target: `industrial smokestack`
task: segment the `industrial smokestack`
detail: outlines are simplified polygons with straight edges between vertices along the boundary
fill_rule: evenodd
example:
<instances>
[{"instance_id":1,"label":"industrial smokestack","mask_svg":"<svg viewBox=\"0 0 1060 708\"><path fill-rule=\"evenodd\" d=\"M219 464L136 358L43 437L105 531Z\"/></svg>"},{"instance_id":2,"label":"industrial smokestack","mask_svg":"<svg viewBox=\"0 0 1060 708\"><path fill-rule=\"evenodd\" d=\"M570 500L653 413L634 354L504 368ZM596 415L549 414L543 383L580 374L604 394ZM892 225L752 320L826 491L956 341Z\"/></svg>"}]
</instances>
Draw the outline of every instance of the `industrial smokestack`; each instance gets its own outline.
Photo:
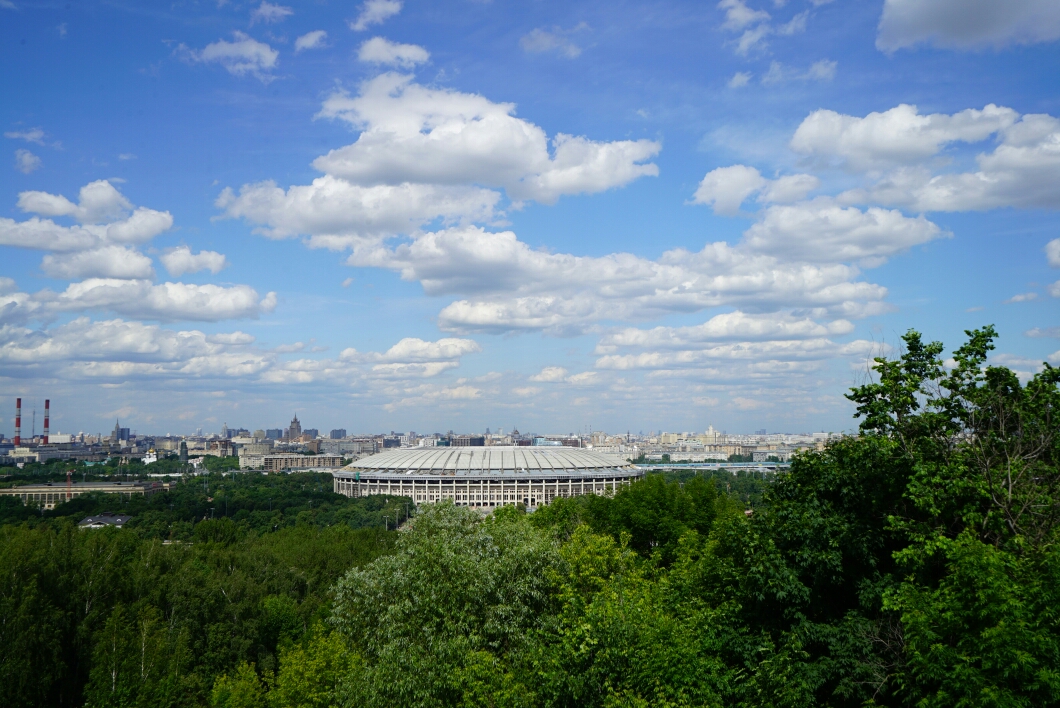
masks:
<instances>
[{"instance_id":1,"label":"industrial smokestack","mask_svg":"<svg viewBox=\"0 0 1060 708\"><path fill-rule=\"evenodd\" d=\"M43 444L47 445L49 441L50 406L50 400L46 398L45 403L44 421L43 438Z\"/></svg>"},{"instance_id":2,"label":"industrial smokestack","mask_svg":"<svg viewBox=\"0 0 1060 708\"><path fill-rule=\"evenodd\" d=\"M21 424L21 398L16 398L16 413L15 424L14 443L15 447L20 446L21 440L20 432Z\"/></svg>"}]
</instances>

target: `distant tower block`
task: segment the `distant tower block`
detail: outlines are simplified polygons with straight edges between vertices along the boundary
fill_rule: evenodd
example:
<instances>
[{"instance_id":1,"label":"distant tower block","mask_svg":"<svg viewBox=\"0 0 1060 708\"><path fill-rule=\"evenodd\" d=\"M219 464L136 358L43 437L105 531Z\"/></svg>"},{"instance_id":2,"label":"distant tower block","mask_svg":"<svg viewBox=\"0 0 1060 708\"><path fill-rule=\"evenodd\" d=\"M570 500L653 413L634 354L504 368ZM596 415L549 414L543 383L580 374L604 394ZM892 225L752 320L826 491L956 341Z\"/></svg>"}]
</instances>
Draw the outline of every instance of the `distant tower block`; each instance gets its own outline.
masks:
<instances>
[{"instance_id":1,"label":"distant tower block","mask_svg":"<svg viewBox=\"0 0 1060 708\"><path fill-rule=\"evenodd\" d=\"M45 402L44 421L43 438L43 444L47 445L49 441L50 413L50 399L46 399Z\"/></svg>"},{"instance_id":2,"label":"distant tower block","mask_svg":"<svg viewBox=\"0 0 1060 708\"><path fill-rule=\"evenodd\" d=\"M20 430L21 428L21 398L16 398L16 413L15 424L14 443L15 447L20 446L21 442Z\"/></svg>"}]
</instances>

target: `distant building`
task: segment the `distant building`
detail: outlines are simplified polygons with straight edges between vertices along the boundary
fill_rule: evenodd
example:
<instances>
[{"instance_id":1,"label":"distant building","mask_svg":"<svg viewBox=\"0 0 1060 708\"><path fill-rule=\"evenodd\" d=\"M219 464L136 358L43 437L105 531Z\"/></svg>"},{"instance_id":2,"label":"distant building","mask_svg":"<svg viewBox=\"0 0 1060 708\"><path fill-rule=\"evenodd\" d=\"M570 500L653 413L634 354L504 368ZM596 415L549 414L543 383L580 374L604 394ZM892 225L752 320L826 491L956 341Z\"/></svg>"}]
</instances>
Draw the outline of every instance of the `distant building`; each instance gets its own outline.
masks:
<instances>
[{"instance_id":1,"label":"distant building","mask_svg":"<svg viewBox=\"0 0 1060 708\"><path fill-rule=\"evenodd\" d=\"M719 432L714 429L712 425L710 425L705 433L697 438L705 444L715 444L723 442L722 437Z\"/></svg>"},{"instance_id":2,"label":"distant building","mask_svg":"<svg viewBox=\"0 0 1060 708\"><path fill-rule=\"evenodd\" d=\"M229 439L220 439L209 443L205 451L206 455L221 457L233 456L235 452L233 445Z\"/></svg>"},{"instance_id":3,"label":"distant building","mask_svg":"<svg viewBox=\"0 0 1060 708\"><path fill-rule=\"evenodd\" d=\"M245 454L250 455L262 455L271 454L273 447L272 441L264 441L262 442L250 443L242 445L239 449L239 455L242 456Z\"/></svg>"},{"instance_id":4,"label":"distant building","mask_svg":"<svg viewBox=\"0 0 1060 708\"><path fill-rule=\"evenodd\" d=\"M182 464L188 462L188 451L187 442L182 440L179 447L179 460Z\"/></svg>"},{"instance_id":5,"label":"distant building","mask_svg":"<svg viewBox=\"0 0 1060 708\"><path fill-rule=\"evenodd\" d=\"M784 447L771 450L757 450L752 453L752 461L757 462L766 462L773 458L782 462L789 462L793 453L793 449Z\"/></svg>"},{"instance_id":6,"label":"distant building","mask_svg":"<svg viewBox=\"0 0 1060 708\"><path fill-rule=\"evenodd\" d=\"M278 440L283 438L284 432L282 429L267 429L265 432L265 436L267 439Z\"/></svg>"},{"instance_id":7,"label":"distant building","mask_svg":"<svg viewBox=\"0 0 1060 708\"><path fill-rule=\"evenodd\" d=\"M334 429L330 431L329 438L333 440L338 440L347 437L347 431L344 429Z\"/></svg>"},{"instance_id":8,"label":"distant building","mask_svg":"<svg viewBox=\"0 0 1060 708\"><path fill-rule=\"evenodd\" d=\"M302 430L301 435L304 437L308 437L311 439L315 439L319 437L319 429L310 428Z\"/></svg>"},{"instance_id":9,"label":"distant building","mask_svg":"<svg viewBox=\"0 0 1060 708\"><path fill-rule=\"evenodd\" d=\"M98 492L107 494L138 495L149 496L164 490L164 486L161 482L149 481L139 481L135 482L72 482L69 487L63 482L24 485L0 489L0 496L18 497L25 505L42 506L46 509L51 509L62 503L91 492Z\"/></svg>"},{"instance_id":10,"label":"distant building","mask_svg":"<svg viewBox=\"0 0 1060 708\"><path fill-rule=\"evenodd\" d=\"M297 440L302 434L302 427L297 415L295 415L290 425L287 429L284 438L288 440Z\"/></svg>"},{"instance_id":11,"label":"distant building","mask_svg":"<svg viewBox=\"0 0 1060 708\"><path fill-rule=\"evenodd\" d=\"M340 454L347 453L354 454L375 453L377 447L373 441L364 441L339 439L339 440L332 439L320 441L320 452L334 454Z\"/></svg>"},{"instance_id":12,"label":"distant building","mask_svg":"<svg viewBox=\"0 0 1060 708\"><path fill-rule=\"evenodd\" d=\"M287 453L264 455L263 460L263 467L266 472L280 472L288 470L319 468L341 468L343 460L342 456L326 454L320 455L303 455Z\"/></svg>"},{"instance_id":13,"label":"distant building","mask_svg":"<svg viewBox=\"0 0 1060 708\"><path fill-rule=\"evenodd\" d=\"M133 517L120 514L103 513L95 516L89 516L80 521L78 525L80 529L97 529L112 526L120 528Z\"/></svg>"},{"instance_id":14,"label":"distant building","mask_svg":"<svg viewBox=\"0 0 1060 708\"><path fill-rule=\"evenodd\" d=\"M116 420L116 424L111 436L111 440L113 443L117 443L121 441L127 441L130 436L130 429L120 427L120 423Z\"/></svg>"},{"instance_id":15,"label":"distant building","mask_svg":"<svg viewBox=\"0 0 1060 708\"><path fill-rule=\"evenodd\" d=\"M264 467L264 455L271 454L273 447L272 440L261 442L249 443L241 446L238 451L238 456L240 464L240 469L259 469Z\"/></svg>"},{"instance_id":16,"label":"distant building","mask_svg":"<svg viewBox=\"0 0 1060 708\"><path fill-rule=\"evenodd\" d=\"M485 437L481 435L460 435L451 437L451 447L485 447Z\"/></svg>"},{"instance_id":17,"label":"distant building","mask_svg":"<svg viewBox=\"0 0 1060 708\"><path fill-rule=\"evenodd\" d=\"M477 508L486 513L502 506L521 504L531 508L545 505L556 499L588 494L612 495L635 480L644 476L644 472L620 458L587 450L562 447L524 448L509 446L495 446L461 451L437 447L431 450L413 449L391 450L360 460L333 474L335 492L354 498L382 494L410 497L415 503L429 503L447 500L457 505Z\"/></svg>"}]
</instances>

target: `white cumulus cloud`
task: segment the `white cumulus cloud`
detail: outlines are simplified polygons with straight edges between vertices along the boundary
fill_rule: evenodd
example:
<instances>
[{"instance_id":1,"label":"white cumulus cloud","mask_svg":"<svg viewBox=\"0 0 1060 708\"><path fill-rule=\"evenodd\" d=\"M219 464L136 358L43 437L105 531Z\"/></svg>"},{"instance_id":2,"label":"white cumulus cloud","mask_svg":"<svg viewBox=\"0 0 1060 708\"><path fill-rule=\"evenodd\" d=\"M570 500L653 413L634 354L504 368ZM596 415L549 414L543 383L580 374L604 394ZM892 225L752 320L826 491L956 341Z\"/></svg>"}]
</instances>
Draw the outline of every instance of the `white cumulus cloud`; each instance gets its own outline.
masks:
<instances>
[{"instance_id":1,"label":"white cumulus cloud","mask_svg":"<svg viewBox=\"0 0 1060 708\"><path fill-rule=\"evenodd\" d=\"M65 227L47 218L33 217L22 222L0 217L0 245L51 251L42 262L43 271L53 277L65 279L99 278L142 279L154 278L154 271L149 258L127 246L143 243L172 227L173 221L171 214L142 207L135 207L107 181L96 181L82 187L76 204L63 196L37 191L21 192L17 205L23 211L51 217L68 217L82 223Z\"/></svg>"},{"instance_id":2,"label":"white cumulus cloud","mask_svg":"<svg viewBox=\"0 0 1060 708\"><path fill-rule=\"evenodd\" d=\"M538 382L552 383L564 381L568 375L568 371L564 367L554 366L546 366L537 374L530 376L529 381Z\"/></svg>"},{"instance_id":3,"label":"white cumulus cloud","mask_svg":"<svg viewBox=\"0 0 1060 708\"><path fill-rule=\"evenodd\" d=\"M447 222L467 220L480 221L491 219L499 196L495 191L471 187L404 183L362 186L331 176L316 178L311 185L289 187L286 191L272 182L244 185L238 193L226 188L215 202L231 218L243 218L263 226L262 233L272 238L307 235L311 246L338 249L351 248L386 236L413 231L423 224L439 218Z\"/></svg>"},{"instance_id":4,"label":"white cumulus cloud","mask_svg":"<svg viewBox=\"0 0 1060 708\"><path fill-rule=\"evenodd\" d=\"M404 338L390 348L382 356L383 360L409 363L458 359L467 354L481 351L480 345L472 339L444 338L433 342L415 338Z\"/></svg>"},{"instance_id":5,"label":"white cumulus cloud","mask_svg":"<svg viewBox=\"0 0 1060 708\"><path fill-rule=\"evenodd\" d=\"M409 243L390 248L378 247L351 255L350 263L397 270L405 280L419 282L429 295L463 294L469 296L446 305L439 314L439 325L445 330L495 332L542 329L556 333L579 332L592 323L607 320L641 320L677 312L692 312L711 307L748 305L770 309L802 306L843 318L879 311L886 290L876 285L856 281L857 268L835 263L820 265L792 262L721 242L707 245L698 253L676 250L667 252L657 261L620 253L596 258L540 252L519 241L512 232L491 233L477 227L462 227L424 234Z\"/></svg>"},{"instance_id":6,"label":"white cumulus cloud","mask_svg":"<svg viewBox=\"0 0 1060 708\"><path fill-rule=\"evenodd\" d=\"M416 85L410 76L387 73L367 81L356 98L340 92L326 99L320 115L345 121L362 131L355 143L320 156L313 164L325 174L308 185L294 185L285 190L272 182L243 185L237 192L229 187L222 191L215 204L229 217L242 218L258 226L259 232L271 238L305 236L309 246L368 252L386 238L411 233L438 219L445 225L492 222L503 188L512 200L532 199L550 204L562 195L597 192L625 185L641 176L658 174L657 166L647 161L661 149L658 143L648 140L603 142L558 133L552 140L536 125L514 117L512 104L496 104L481 96Z\"/></svg>"},{"instance_id":7,"label":"white cumulus cloud","mask_svg":"<svg viewBox=\"0 0 1060 708\"><path fill-rule=\"evenodd\" d=\"M520 46L526 53L553 53L568 58L577 58L581 53L582 49L569 38L570 33L556 28L549 30L541 28L536 28L520 38ZM574 31L578 31L586 27L580 24Z\"/></svg>"},{"instance_id":8,"label":"white cumulus cloud","mask_svg":"<svg viewBox=\"0 0 1060 708\"><path fill-rule=\"evenodd\" d=\"M259 21L267 23L274 23L282 21L293 14L293 10L289 7L271 3L263 0L259 6L252 11L251 16L251 23L252 25Z\"/></svg>"},{"instance_id":9,"label":"white cumulus cloud","mask_svg":"<svg viewBox=\"0 0 1060 708\"><path fill-rule=\"evenodd\" d=\"M279 52L271 48L268 44L258 41L239 31L233 32L234 41L219 40L208 45L200 51L191 50L181 44L180 48L185 57L193 61L219 64L234 76L242 77L249 74L263 80L269 80L269 74L278 64Z\"/></svg>"},{"instance_id":10,"label":"white cumulus cloud","mask_svg":"<svg viewBox=\"0 0 1060 708\"><path fill-rule=\"evenodd\" d=\"M363 31L372 25L381 23L400 12L403 4L400 0L366 0L357 18L349 24L352 31Z\"/></svg>"},{"instance_id":11,"label":"white cumulus cloud","mask_svg":"<svg viewBox=\"0 0 1060 708\"><path fill-rule=\"evenodd\" d=\"M358 52L358 59L363 62L397 67L408 69L418 64L427 62L430 56L426 49L416 45L396 43L381 37L375 37L362 43Z\"/></svg>"},{"instance_id":12,"label":"white cumulus cloud","mask_svg":"<svg viewBox=\"0 0 1060 708\"><path fill-rule=\"evenodd\" d=\"M807 174L800 174L785 176L772 180L764 178L757 169L743 164L714 169L706 175L700 183L693 197L692 203L710 205L715 213L731 216L739 213L741 205L752 195L757 193L759 202L791 202L800 200L820 185L818 178Z\"/></svg>"},{"instance_id":13,"label":"white cumulus cloud","mask_svg":"<svg viewBox=\"0 0 1060 708\"><path fill-rule=\"evenodd\" d=\"M1060 268L1060 237L1049 242L1044 249L1046 254L1049 265L1055 268Z\"/></svg>"},{"instance_id":14,"label":"white cumulus cloud","mask_svg":"<svg viewBox=\"0 0 1060 708\"><path fill-rule=\"evenodd\" d=\"M957 172L937 174L927 166L911 165L895 169L885 175L869 188L851 190L839 198L850 203L872 202L905 207L917 211L979 211L1009 206L1029 208L1060 208L1060 119L1044 114L1028 114L1013 122L1006 116L997 130L999 141L993 151L981 153L976 157L978 170L974 172ZM981 126L982 133L990 126ZM1011 109L998 109L1007 113Z\"/></svg>"},{"instance_id":15,"label":"white cumulus cloud","mask_svg":"<svg viewBox=\"0 0 1060 708\"><path fill-rule=\"evenodd\" d=\"M3 136L10 139L16 139L34 143L43 146L45 134L42 128L35 127L24 130L6 131Z\"/></svg>"},{"instance_id":16,"label":"white cumulus cloud","mask_svg":"<svg viewBox=\"0 0 1060 708\"><path fill-rule=\"evenodd\" d=\"M103 310L141 319L168 321L218 321L228 319L255 318L276 308L276 294L270 292L263 298L251 287L244 285L225 287L211 284L199 285L171 282L155 285L147 280L121 280L110 278L92 278L87 280L72 283L61 293L38 293L35 297L51 310L59 312L80 312L92 310Z\"/></svg>"},{"instance_id":17,"label":"white cumulus cloud","mask_svg":"<svg viewBox=\"0 0 1060 708\"><path fill-rule=\"evenodd\" d=\"M914 105L903 104L883 112L873 112L862 118L824 109L814 111L800 124L791 141L791 148L799 153L843 165L858 170L918 163L939 153L946 145L956 142L979 142L1015 123L1020 115L1011 109L989 104L981 110L969 109L951 115L941 114L921 115Z\"/></svg>"},{"instance_id":18,"label":"white cumulus cloud","mask_svg":"<svg viewBox=\"0 0 1060 708\"><path fill-rule=\"evenodd\" d=\"M82 223L92 224L117 220L132 208L131 203L108 180L98 180L81 187L79 194L79 201L76 205L64 196L37 191L27 191L19 194L18 206L22 211L48 217L69 216Z\"/></svg>"},{"instance_id":19,"label":"white cumulus cloud","mask_svg":"<svg viewBox=\"0 0 1060 708\"><path fill-rule=\"evenodd\" d=\"M731 88L739 88L747 85L752 77L752 74L745 72L736 72L727 84Z\"/></svg>"},{"instance_id":20,"label":"white cumulus cloud","mask_svg":"<svg viewBox=\"0 0 1060 708\"><path fill-rule=\"evenodd\" d=\"M34 330L11 325L0 325L0 375L23 378L42 374L81 382L112 380L127 384L137 381L151 382L166 379L217 386L316 384L361 386L387 398L434 391L430 398L475 398L478 390L461 383L454 387L424 384L422 380L458 367L460 357L474 347L442 345L432 361L397 360L380 363L386 356L373 352L331 359L281 359L276 352L254 345L255 337L239 331L207 334L197 330L173 330L157 325L119 319L95 321L83 316L61 325ZM423 342L424 349L436 343Z\"/></svg>"},{"instance_id":21,"label":"white cumulus cloud","mask_svg":"<svg viewBox=\"0 0 1060 708\"><path fill-rule=\"evenodd\" d=\"M327 32L324 30L315 30L297 37L294 45L296 53L306 50L321 48L325 45L327 38Z\"/></svg>"},{"instance_id":22,"label":"white cumulus cloud","mask_svg":"<svg viewBox=\"0 0 1060 708\"><path fill-rule=\"evenodd\" d=\"M770 20L770 15L762 10L756 10L749 8L743 0L721 0L717 7L725 12L725 22L722 27L727 30L736 31L742 30L751 25Z\"/></svg>"},{"instance_id":23,"label":"white cumulus cloud","mask_svg":"<svg viewBox=\"0 0 1060 708\"><path fill-rule=\"evenodd\" d=\"M63 196L37 191L20 192L18 206L22 211L50 217L70 217L82 223L74 226L62 226L49 219L34 217L22 222L0 217L0 245L4 245L59 252L89 250L108 244L132 244L143 243L171 228L173 221L171 214L142 207L136 208L107 181L96 181L81 188L79 203L75 204Z\"/></svg>"},{"instance_id":24,"label":"white cumulus cloud","mask_svg":"<svg viewBox=\"0 0 1060 708\"><path fill-rule=\"evenodd\" d=\"M848 334L853 331L854 326L849 320L839 319L826 323L820 323L809 317L797 317L787 313L776 313L756 315L735 311L717 315L702 324L682 327L657 327L649 329L629 328L616 331L601 338L597 346L597 353L609 353L619 347L643 347L657 349L677 349L694 345L730 341L759 341L809 339Z\"/></svg>"},{"instance_id":25,"label":"white cumulus cloud","mask_svg":"<svg viewBox=\"0 0 1060 708\"><path fill-rule=\"evenodd\" d=\"M42 270L51 277L69 280L89 278L150 279L155 275L151 259L136 250L116 245L110 245L91 250L69 253L45 255L42 262Z\"/></svg>"},{"instance_id":26,"label":"white cumulus cloud","mask_svg":"<svg viewBox=\"0 0 1060 708\"><path fill-rule=\"evenodd\" d=\"M897 211L875 207L864 210L838 205L832 199L822 197L808 202L768 207L745 234L745 241L751 248L771 255L811 262L860 262L864 265L877 265L887 258L911 247L951 235L922 216L910 218Z\"/></svg>"},{"instance_id":27,"label":"white cumulus cloud","mask_svg":"<svg viewBox=\"0 0 1060 708\"><path fill-rule=\"evenodd\" d=\"M25 149L17 149L15 152L15 166L17 170L25 174L29 174L38 169L42 166L42 159L30 151Z\"/></svg>"},{"instance_id":28,"label":"white cumulus cloud","mask_svg":"<svg viewBox=\"0 0 1060 708\"><path fill-rule=\"evenodd\" d=\"M208 270L215 275L228 265L227 259L223 254L212 251L201 251L195 255L188 246L181 246L167 251L160 258L160 260L172 277L179 277L184 274Z\"/></svg>"},{"instance_id":29,"label":"white cumulus cloud","mask_svg":"<svg viewBox=\"0 0 1060 708\"><path fill-rule=\"evenodd\" d=\"M314 166L323 172L361 184L414 182L440 184L476 184L504 188L512 199L553 203L560 195L597 192L624 185L640 177L658 174L658 168L647 161L659 152L660 144L649 140L602 142L558 133L550 142L542 128L512 115L515 105L494 103L481 96L414 84L411 76L387 73L366 82L357 97L338 92L326 100L319 116L345 120L362 131L356 143L332 151L314 161Z\"/></svg>"},{"instance_id":30,"label":"white cumulus cloud","mask_svg":"<svg viewBox=\"0 0 1060 708\"><path fill-rule=\"evenodd\" d=\"M811 80L830 81L834 79L837 70L838 62L834 60L820 60L811 65L803 77Z\"/></svg>"}]
</instances>

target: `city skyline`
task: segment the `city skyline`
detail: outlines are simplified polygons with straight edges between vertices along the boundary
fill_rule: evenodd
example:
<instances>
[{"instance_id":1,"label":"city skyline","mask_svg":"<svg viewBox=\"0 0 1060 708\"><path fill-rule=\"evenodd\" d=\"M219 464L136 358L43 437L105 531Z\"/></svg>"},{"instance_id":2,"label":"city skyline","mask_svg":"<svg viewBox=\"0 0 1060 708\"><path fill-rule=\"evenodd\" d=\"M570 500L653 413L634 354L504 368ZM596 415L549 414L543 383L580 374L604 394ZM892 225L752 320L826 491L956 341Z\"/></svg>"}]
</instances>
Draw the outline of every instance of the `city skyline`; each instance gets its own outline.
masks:
<instances>
[{"instance_id":1,"label":"city skyline","mask_svg":"<svg viewBox=\"0 0 1060 708\"><path fill-rule=\"evenodd\" d=\"M113 427L105 431L101 430L69 429L61 430L52 425L51 436L73 436L82 435L104 438L113 436L113 430L118 429L134 436L163 437L199 437L208 438L225 437L225 433L247 432L268 431L270 437L278 439L284 437L289 428L285 424L275 428L270 424L249 426L236 423L230 426L226 420L215 430L199 426L180 431L144 429L123 425L121 419L117 418ZM481 430L448 428L428 431L400 430L382 428L357 430L319 425L319 427L306 427L299 430L313 431L321 438L335 437L331 434L341 430L341 437L382 436L404 435L411 433L424 437L452 434L484 434L509 435L519 432L519 425L490 427ZM637 437L645 437L668 433L679 434L701 434L700 430L673 429L669 431L659 427L630 429L624 432L619 430L593 430L589 425L570 430L550 429L532 430L524 426L523 434L570 435L589 437L595 432L616 436L631 435ZM801 435L823 432L835 433L837 431L789 430L770 430L757 428L752 431L730 431L726 428L716 428L708 422L707 431L725 435L740 436ZM25 409L30 411L30 417L23 415L23 421L30 420L30 426L23 424L21 437L25 440L34 440L43 436L43 428L38 429L35 409ZM10 430L0 430L0 438L10 442L14 437L14 427Z\"/></svg>"},{"instance_id":2,"label":"city skyline","mask_svg":"<svg viewBox=\"0 0 1060 708\"><path fill-rule=\"evenodd\" d=\"M1060 365L1060 98L1050 77L1060 71L1060 7L1010 2L988 17L964 20L959 3L723 0L716 3L439 4L377 0L342 5L224 2L163 8L83 3L57 10L14 0L0 2L2 128L7 164L0 173L0 431L13 430L14 398L23 397L23 431L33 407L52 400L51 430L107 432L118 418L144 431L274 427L296 413L321 430L481 430L518 424L529 430L751 430L842 431L856 427L845 391L864 380L871 356L891 353L908 327L955 350L967 329L994 323L1001 337L991 359L1028 377L1046 361Z\"/></svg>"},{"instance_id":3,"label":"city skyline","mask_svg":"<svg viewBox=\"0 0 1060 708\"><path fill-rule=\"evenodd\" d=\"M801 435L837 431L779 430L756 429L752 431L732 431L709 423L705 431L677 429L669 431L659 428L644 428L606 431L583 425L578 428L564 431L557 429L532 430L525 427L521 434L518 425L506 426L488 426L483 430L449 428L429 431L399 430L381 428L360 430L323 426L313 427L303 426L296 412L289 424L273 427L269 424L248 426L237 423L230 425L225 421L215 430L197 426L190 430L173 431L143 430L122 423L121 418L116 418L114 426L105 435L102 431L76 430L61 430L52 425L51 436L90 436L100 438L115 437L118 430L124 435L155 437L192 437L213 438L238 437L240 433L255 434L259 432L266 433L265 437L276 439L297 438L302 432L311 433L320 438L354 438L364 436L397 436L414 435L420 437L452 435L491 435L499 436L519 434L570 435L588 438L595 434L604 434L610 437L620 436L649 437L665 434L688 435L712 434L738 436ZM22 416L23 422L30 421L30 425L21 427L21 438L32 441L42 437L45 429L37 430L37 411L32 406L33 401L19 399L19 410L30 414ZM0 430L0 438L10 443L18 431L17 417L12 417L13 431Z\"/></svg>"}]
</instances>

